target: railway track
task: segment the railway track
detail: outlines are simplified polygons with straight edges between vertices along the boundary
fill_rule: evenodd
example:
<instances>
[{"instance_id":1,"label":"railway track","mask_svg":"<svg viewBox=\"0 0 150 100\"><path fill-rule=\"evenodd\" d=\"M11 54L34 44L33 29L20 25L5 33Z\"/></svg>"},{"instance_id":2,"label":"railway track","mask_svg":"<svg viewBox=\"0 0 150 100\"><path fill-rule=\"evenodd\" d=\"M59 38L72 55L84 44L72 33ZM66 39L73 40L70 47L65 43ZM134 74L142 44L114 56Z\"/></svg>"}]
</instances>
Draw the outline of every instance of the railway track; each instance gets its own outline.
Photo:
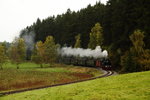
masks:
<instances>
[{"instance_id":1,"label":"railway track","mask_svg":"<svg viewBox=\"0 0 150 100\"><path fill-rule=\"evenodd\" d=\"M77 83L85 81L92 80L96 79L110 76L114 74L114 72L112 71L105 71L105 73L103 75L91 78L87 79L80 80L71 82L58 84L45 86L41 87L33 88L26 89L13 91L5 92L0 93L0 97L1 96L12 94L19 93L27 91L29 91L38 89L42 89L52 87L60 86L70 84Z\"/></svg>"}]
</instances>

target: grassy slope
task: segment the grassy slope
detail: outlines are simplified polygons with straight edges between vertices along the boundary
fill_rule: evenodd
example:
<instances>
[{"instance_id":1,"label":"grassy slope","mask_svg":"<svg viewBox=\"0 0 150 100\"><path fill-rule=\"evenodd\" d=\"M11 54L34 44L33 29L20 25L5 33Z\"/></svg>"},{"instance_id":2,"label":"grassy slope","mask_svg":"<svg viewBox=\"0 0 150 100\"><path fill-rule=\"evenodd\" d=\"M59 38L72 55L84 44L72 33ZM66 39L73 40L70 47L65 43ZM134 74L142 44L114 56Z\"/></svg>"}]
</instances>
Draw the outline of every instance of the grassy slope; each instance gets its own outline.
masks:
<instances>
[{"instance_id":1,"label":"grassy slope","mask_svg":"<svg viewBox=\"0 0 150 100\"><path fill-rule=\"evenodd\" d=\"M23 63L19 65L19 67L20 65L19 70L26 71L37 71L52 72L77 72L82 73L89 72L89 74L91 74L95 76L98 76L100 74L98 70L92 68L76 66L71 65L57 64L53 64L53 65L49 67L49 65L47 64L43 64L43 67L45 68L41 68L39 64L37 64L30 62L25 62L27 63ZM12 69L17 70L16 67L16 65L15 64L11 64L9 61L8 63L6 63L3 67L4 70L8 70ZM0 71L4 71L2 70L0 70Z\"/></svg>"},{"instance_id":2,"label":"grassy slope","mask_svg":"<svg viewBox=\"0 0 150 100\"><path fill-rule=\"evenodd\" d=\"M149 100L150 96L150 71L148 71L146 72L134 73L121 75L117 76L113 76L105 78L99 79L94 80L80 83L63 86L56 87L38 90L30 91L16 94L5 96L0 98L2 100L12 100L13 97L13 100Z\"/></svg>"}]
</instances>

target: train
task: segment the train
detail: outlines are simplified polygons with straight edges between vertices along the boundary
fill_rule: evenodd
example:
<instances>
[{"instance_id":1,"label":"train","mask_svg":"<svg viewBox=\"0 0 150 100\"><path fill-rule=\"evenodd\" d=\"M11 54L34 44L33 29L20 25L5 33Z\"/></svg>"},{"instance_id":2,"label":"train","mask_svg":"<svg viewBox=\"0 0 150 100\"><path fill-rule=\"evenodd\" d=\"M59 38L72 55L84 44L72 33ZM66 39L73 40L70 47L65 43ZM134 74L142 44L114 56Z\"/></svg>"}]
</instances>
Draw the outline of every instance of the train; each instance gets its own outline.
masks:
<instances>
[{"instance_id":1,"label":"train","mask_svg":"<svg viewBox=\"0 0 150 100\"><path fill-rule=\"evenodd\" d=\"M112 70L112 67L110 59L106 58L94 58L82 57L78 57L68 56L70 57L66 56L62 56L64 57L59 57L59 63L61 63L65 64L78 66L91 67L101 68L105 70Z\"/></svg>"}]
</instances>

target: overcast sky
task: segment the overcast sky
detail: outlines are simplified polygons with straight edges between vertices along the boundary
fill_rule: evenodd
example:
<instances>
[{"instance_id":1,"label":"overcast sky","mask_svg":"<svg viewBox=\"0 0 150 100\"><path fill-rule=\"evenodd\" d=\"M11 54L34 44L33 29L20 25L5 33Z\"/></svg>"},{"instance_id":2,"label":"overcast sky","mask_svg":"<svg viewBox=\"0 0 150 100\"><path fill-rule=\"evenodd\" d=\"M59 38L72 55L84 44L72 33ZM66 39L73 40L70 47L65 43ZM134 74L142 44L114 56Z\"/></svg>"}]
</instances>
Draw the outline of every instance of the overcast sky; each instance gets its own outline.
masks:
<instances>
[{"instance_id":1,"label":"overcast sky","mask_svg":"<svg viewBox=\"0 0 150 100\"><path fill-rule=\"evenodd\" d=\"M0 0L0 41L6 41L10 42L12 41L14 37L19 35L19 31L27 26L31 25L32 23L36 21L37 18L43 19L48 17L49 16L60 14L64 13L69 8L73 11L77 11L82 8L84 8L89 4L93 5L97 2L95 1L100 1L100 0L4 0ZM102 4L103 2L105 4L107 0L101 0Z\"/></svg>"}]
</instances>

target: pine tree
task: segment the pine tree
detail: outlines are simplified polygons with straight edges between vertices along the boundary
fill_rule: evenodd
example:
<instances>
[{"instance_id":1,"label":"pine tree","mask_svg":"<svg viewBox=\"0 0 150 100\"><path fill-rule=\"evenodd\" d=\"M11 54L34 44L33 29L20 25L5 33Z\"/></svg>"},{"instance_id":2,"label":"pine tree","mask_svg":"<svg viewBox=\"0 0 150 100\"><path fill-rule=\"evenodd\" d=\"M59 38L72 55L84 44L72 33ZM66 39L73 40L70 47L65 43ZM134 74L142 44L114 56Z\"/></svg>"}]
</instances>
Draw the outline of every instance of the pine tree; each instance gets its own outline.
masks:
<instances>
[{"instance_id":1,"label":"pine tree","mask_svg":"<svg viewBox=\"0 0 150 100\"><path fill-rule=\"evenodd\" d=\"M122 71L125 72L132 72L139 71L139 69L137 69L137 65L136 60L132 53L129 51L128 51L125 53L126 54L121 57L121 65L123 66Z\"/></svg>"}]
</instances>

